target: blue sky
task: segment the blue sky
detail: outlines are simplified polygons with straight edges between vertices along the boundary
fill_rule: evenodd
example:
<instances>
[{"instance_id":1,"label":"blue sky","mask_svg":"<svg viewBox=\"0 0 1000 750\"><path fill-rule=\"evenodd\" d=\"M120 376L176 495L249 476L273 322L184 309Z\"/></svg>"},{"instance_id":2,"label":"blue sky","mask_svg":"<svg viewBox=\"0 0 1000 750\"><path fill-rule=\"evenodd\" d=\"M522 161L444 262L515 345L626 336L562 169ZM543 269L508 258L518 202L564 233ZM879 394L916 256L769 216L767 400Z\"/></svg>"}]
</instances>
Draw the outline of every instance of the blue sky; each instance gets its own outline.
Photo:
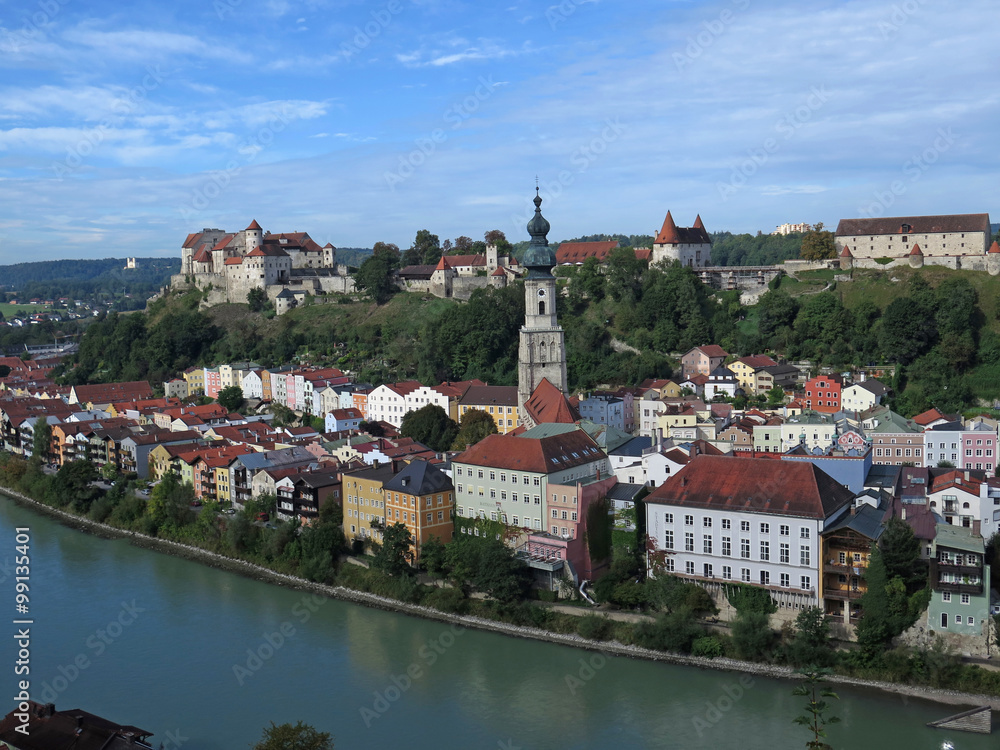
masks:
<instances>
[{"instance_id":1,"label":"blue sky","mask_svg":"<svg viewBox=\"0 0 1000 750\"><path fill-rule=\"evenodd\" d=\"M994 1L738 0L703 2L580 0L493 3L452 0L388 0L384 2L249 0L112 3L101 0L0 0L0 263L73 257L177 255L186 234L206 226L238 231L255 219L268 231L306 231L321 244L349 247L388 241L407 248L420 228L448 238L500 228L513 241L524 239L537 175L553 240L601 232L656 233L668 209L686 227L700 213L709 231L769 231L784 221L834 224L845 217L992 212L998 173L1000 96Z\"/></svg>"}]
</instances>

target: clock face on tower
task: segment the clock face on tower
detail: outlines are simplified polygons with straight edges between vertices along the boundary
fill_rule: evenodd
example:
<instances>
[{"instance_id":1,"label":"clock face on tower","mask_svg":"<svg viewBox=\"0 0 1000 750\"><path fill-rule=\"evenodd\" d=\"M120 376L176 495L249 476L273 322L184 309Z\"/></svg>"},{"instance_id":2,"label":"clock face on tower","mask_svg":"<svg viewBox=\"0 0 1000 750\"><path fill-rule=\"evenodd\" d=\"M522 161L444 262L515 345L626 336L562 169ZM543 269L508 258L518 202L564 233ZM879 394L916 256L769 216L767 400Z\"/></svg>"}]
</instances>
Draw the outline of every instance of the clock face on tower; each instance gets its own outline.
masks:
<instances>
[{"instance_id":1,"label":"clock face on tower","mask_svg":"<svg viewBox=\"0 0 1000 750\"><path fill-rule=\"evenodd\" d=\"M538 291L538 295L540 298L545 296L545 289L539 289Z\"/></svg>"}]
</instances>

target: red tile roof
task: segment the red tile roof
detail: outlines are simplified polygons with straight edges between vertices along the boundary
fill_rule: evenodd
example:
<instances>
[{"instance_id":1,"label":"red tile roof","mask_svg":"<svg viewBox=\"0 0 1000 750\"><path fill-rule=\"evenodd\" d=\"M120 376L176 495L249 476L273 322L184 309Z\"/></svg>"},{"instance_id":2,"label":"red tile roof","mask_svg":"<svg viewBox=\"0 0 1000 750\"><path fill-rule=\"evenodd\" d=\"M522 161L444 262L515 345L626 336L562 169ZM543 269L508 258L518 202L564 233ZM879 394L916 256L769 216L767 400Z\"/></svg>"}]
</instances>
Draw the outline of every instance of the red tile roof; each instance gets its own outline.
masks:
<instances>
[{"instance_id":1,"label":"red tile roof","mask_svg":"<svg viewBox=\"0 0 1000 750\"><path fill-rule=\"evenodd\" d=\"M597 461L604 455L590 436L581 429L566 433L539 438L494 434L488 436L454 458L453 462L511 470L527 471L547 474Z\"/></svg>"},{"instance_id":2,"label":"red tile roof","mask_svg":"<svg viewBox=\"0 0 1000 750\"><path fill-rule=\"evenodd\" d=\"M187 236L182 246L184 248L191 248L196 247L203 233L191 233L187 235Z\"/></svg>"},{"instance_id":3,"label":"red tile roof","mask_svg":"<svg viewBox=\"0 0 1000 750\"><path fill-rule=\"evenodd\" d=\"M526 402L525 407L529 417L537 424L563 423L567 424L575 422L581 418L579 412L559 389L544 377Z\"/></svg>"},{"instance_id":4,"label":"red tile roof","mask_svg":"<svg viewBox=\"0 0 1000 750\"><path fill-rule=\"evenodd\" d=\"M245 229L248 230L256 230L261 231L262 228L260 226L256 220L253 220L250 225Z\"/></svg>"},{"instance_id":5,"label":"red tile roof","mask_svg":"<svg viewBox=\"0 0 1000 750\"><path fill-rule=\"evenodd\" d=\"M694 348L711 358L723 357L727 357L728 353L720 346L716 345L703 345Z\"/></svg>"},{"instance_id":6,"label":"red tile roof","mask_svg":"<svg viewBox=\"0 0 1000 750\"><path fill-rule=\"evenodd\" d=\"M712 509L754 512L823 519L853 500L853 493L811 463L722 456L700 455L688 463L684 470L669 478L646 498L646 502Z\"/></svg>"},{"instance_id":7,"label":"red tile roof","mask_svg":"<svg viewBox=\"0 0 1000 750\"><path fill-rule=\"evenodd\" d=\"M560 244L556 252L557 264L582 264L588 257L595 257L600 262L604 262L612 249L618 248L619 243L616 239L607 241L577 242L565 242Z\"/></svg>"},{"instance_id":8,"label":"red tile roof","mask_svg":"<svg viewBox=\"0 0 1000 750\"><path fill-rule=\"evenodd\" d=\"M995 240L990 247L988 251L990 253L1000 253L1000 244Z\"/></svg>"},{"instance_id":9,"label":"red tile roof","mask_svg":"<svg viewBox=\"0 0 1000 750\"><path fill-rule=\"evenodd\" d=\"M700 218L700 214L696 219L695 226L688 228L677 227L669 210L660 231L655 239L653 244L710 244L711 240Z\"/></svg>"},{"instance_id":10,"label":"red tile roof","mask_svg":"<svg viewBox=\"0 0 1000 750\"><path fill-rule=\"evenodd\" d=\"M914 256L918 256L923 254L920 249L919 244L915 243L913 247L909 253L909 255Z\"/></svg>"},{"instance_id":11,"label":"red tile roof","mask_svg":"<svg viewBox=\"0 0 1000 750\"><path fill-rule=\"evenodd\" d=\"M759 369L765 367L777 365L777 363L771 358L765 355L749 355L751 356L740 357L737 361L745 364L754 369Z\"/></svg>"},{"instance_id":12,"label":"red tile roof","mask_svg":"<svg viewBox=\"0 0 1000 750\"><path fill-rule=\"evenodd\" d=\"M466 255L449 255L447 263L452 267L465 266L485 266L486 262L485 255L479 254L468 254Z\"/></svg>"}]
</instances>

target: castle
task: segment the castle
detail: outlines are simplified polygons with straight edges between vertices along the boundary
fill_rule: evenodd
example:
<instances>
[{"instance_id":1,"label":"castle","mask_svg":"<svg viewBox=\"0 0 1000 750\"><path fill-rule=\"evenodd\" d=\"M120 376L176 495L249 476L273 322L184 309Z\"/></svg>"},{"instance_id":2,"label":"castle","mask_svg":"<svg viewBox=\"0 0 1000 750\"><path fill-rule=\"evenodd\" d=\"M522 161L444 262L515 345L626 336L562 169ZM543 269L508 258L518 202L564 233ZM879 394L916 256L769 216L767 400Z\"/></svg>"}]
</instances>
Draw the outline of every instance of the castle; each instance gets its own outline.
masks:
<instances>
[{"instance_id":1,"label":"castle","mask_svg":"<svg viewBox=\"0 0 1000 750\"><path fill-rule=\"evenodd\" d=\"M669 210L662 226L654 240L651 261L655 263L665 260L676 260L683 266L698 268L711 266L711 239L698 214L692 227L677 227Z\"/></svg>"},{"instance_id":2,"label":"castle","mask_svg":"<svg viewBox=\"0 0 1000 750\"><path fill-rule=\"evenodd\" d=\"M348 293L354 290L353 279L347 275L347 267L336 265L336 249L329 243L322 248L304 232L275 234L265 233L257 222L253 221L244 231L230 233L210 227L188 235L181 250L181 273L170 278L173 289L194 287L209 290L208 304L247 302L247 294L254 288L263 289L269 299L273 301L279 314L302 301L305 296L335 292Z\"/></svg>"},{"instance_id":3,"label":"castle","mask_svg":"<svg viewBox=\"0 0 1000 750\"><path fill-rule=\"evenodd\" d=\"M500 256L496 245L487 245L485 254L457 255L442 256L435 266L421 265L403 267L398 273L398 284L406 291L426 293L445 298L468 299L475 289L488 287L503 288L510 281L519 277L523 270L518 265L516 257Z\"/></svg>"}]
</instances>

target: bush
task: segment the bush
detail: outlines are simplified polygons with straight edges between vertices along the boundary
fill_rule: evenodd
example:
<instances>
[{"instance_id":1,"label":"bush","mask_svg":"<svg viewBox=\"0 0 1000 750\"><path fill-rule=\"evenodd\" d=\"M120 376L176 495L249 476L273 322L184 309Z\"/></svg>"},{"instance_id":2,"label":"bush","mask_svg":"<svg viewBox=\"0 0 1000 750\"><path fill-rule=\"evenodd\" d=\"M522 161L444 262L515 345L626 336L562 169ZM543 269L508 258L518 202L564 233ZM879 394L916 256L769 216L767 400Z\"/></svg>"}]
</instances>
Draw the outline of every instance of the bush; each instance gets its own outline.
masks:
<instances>
[{"instance_id":1,"label":"bush","mask_svg":"<svg viewBox=\"0 0 1000 750\"><path fill-rule=\"evenodd\" d=\"M608 618L597 615L587 615L580 618L577 627L577 632L581 637L592 640L597 640L601 641L606 640L610 637L612 630L612 623Z\"/></svg>"},{"instance_id":2,"label":"bush","mask_svg":"<svg viewBox=\"0 0 1000 750\"><path fill-rule=\"evenodd\" d=\"M739 611L730 628L735 648L740 658L755 661L764 661L768 655L774 640L775 633L770 629L768 615L763 612L745 610Z\"/></svg>"},{"instance_id":3,"label":"bush","mask_svg":"<svg viewBox=\"0 0 1000 750\"><path fill-rule=\"evenodd\" d=\"M695 639L692 645L691 652L693 656L709 658L716 658L724 655L724 647L719 638L713 635L707 635Z\"/></svg>"},{"instance_id":4,"label":"bush","mask_svg":"<svg viewBox=\"0 0 1000 750\"><path fill-rule=\"evenodd\" d=\"M428 606L443 612L454 614L463 614L468 608L468 601L460 588L452 587L450 588L436 588L429 594L425 598L423 603Z\"/></svg>"},{"instance_id":5,"label":"bush","mask_svg":"<svg viewBox=\"0 0 1000 750\"><path fill-rule=\"evenodd\" d=\"M115 507L114 501L108 498L102 498L92 504L87 515L91 520L102 523L110 516Z\"/></svg>"},{"instance_id":6,"label":"bush","mask_svg":"<svg viewBox=\"0 0 1000 750\"><path fill-rule=\"evenodd\" d=\"M703 635L704 631L696 624L694 614L686 609L663 615L655 623L643 622L636 626L634 630L634 640L637 645L649 649L682 653L689 653L695 639Z\"/></svg>"},{"instance_id":7,"label":"bush","mask_svg":"<svg viewBox=\"0 0 1000 750\"><path fill-rule=\"evenodd\" d=\"M558 601L558 591L554 591L541 589L536 590L537 597L540 601L552 603Z\"/></svg>"}]
</instances>

